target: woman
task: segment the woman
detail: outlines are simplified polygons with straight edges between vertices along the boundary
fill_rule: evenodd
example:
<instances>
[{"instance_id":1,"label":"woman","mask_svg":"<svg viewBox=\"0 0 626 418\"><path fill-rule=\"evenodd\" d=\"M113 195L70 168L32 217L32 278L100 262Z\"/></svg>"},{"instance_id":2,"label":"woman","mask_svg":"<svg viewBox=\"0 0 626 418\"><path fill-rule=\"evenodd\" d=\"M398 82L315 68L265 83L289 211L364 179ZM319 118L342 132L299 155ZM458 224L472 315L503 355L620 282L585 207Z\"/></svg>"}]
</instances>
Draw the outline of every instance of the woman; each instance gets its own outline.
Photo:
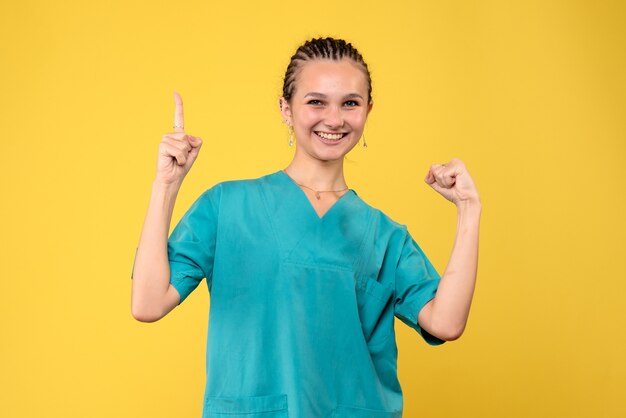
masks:
<instances>
[{"instance_id":1,"label":"woman","mask_svg":"<svg viewBox=\"0 0 626 418\"><path fill-rule=\"evenodd\" d=\"M475 184L461 160L455 159L446 164L432 164L424 181L458 207L458 231L449 264L441 278L405 227L365 203L346 183L343 172L344 156L359 142L372 104L369 70L356 48L342 40L328 38L308 40L292 57L285 76L280 108L295 150L293 161L284 169L257 179L222 182L208 189L191 206L167 239L174 201L181 184L200 151L202 140L184 132L182 98L175 92L174 132L163 136L150 203L135 260L132 293L132 313L138 321L157 321L181 303L205 277L211 297L207 349L207 376L202 417L224 416L235 417L401 417L403 401L397 374L397 352L393 323L394 315L416 330L432 346L460 337L465 327L475 284L481 204Z\"/></svg>"}]
</instances>

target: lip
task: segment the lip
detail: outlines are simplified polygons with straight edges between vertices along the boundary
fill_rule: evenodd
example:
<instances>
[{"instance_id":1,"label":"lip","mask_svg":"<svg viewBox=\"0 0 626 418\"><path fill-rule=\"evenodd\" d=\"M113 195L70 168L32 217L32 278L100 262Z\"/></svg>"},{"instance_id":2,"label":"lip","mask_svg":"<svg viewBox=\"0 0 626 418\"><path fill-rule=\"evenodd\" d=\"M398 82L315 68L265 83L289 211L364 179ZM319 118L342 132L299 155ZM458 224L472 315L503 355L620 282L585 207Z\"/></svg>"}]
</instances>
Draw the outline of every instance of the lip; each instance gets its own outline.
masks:
<instances>
[{"instance_id":1,"label":"lip","mask_svg":"<svg viewBox=\"0 0 626 418\"><path fill-rule=\"evenodd\" d=\"M348 132L331 132L319 131L319 132L331 134L339 134L339 133L343 134L343 137L337 140L332 140L326 139L322 137L317 134L317 131L313 132L316 138L321 142L327 145L337 145L342 142L344 138L348 135Z\"/></svg>"}]
</instances>

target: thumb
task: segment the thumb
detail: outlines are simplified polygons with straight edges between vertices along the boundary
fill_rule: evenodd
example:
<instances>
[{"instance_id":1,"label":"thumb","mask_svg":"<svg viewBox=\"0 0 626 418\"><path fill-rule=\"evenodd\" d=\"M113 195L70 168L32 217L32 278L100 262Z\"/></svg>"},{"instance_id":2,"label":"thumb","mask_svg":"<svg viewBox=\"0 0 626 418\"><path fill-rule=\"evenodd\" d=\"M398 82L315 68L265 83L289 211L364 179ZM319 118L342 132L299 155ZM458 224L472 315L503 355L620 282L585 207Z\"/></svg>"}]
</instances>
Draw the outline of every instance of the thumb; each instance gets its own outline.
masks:
<instances>
[{"instance_id":1,"label":"thumb","mask_svg":"<svg viewBox=\"0 0 626 418\"><path fill-rule=\"evenodd\" d=\"M189 162L190 165L194 162L199 153L200 148L202 144L202 142L201 138L195 137L187 134L187 138L191 147L191 148L188 153L187 158Z\"/></svg>"},{"instance_id":2,"label":"thumb","mask_svg":"<svg viewBox=\"0 0 626 418\"><path fill-rule=\"evenodd\" d=\"M201 138L197 137L190 136L189 138L189 142L192 147L192 148L189 153L195 153L197 154L202 144L203 143Z\"/></svg>"},{"instance_id":3,"label":"thumb","mask_svg":"<svg viewBox=\"0 0 626 418\"><path fill-rule=\"evenodd\" d=\"M425 182L435 190L440 193L445 189L436 182L438 181L435 181L434 177L428 176L425 178Z\"/></svg>"},{"instance_id":4,"label":"thumb","mask_svg":"<svg viewBox=\"0 0 626 418\"><path fill-rule=\"evenodd\" d=\"M199 152L200 148L202 144L202 139L197 137L190 137L190 143L192 147L192 148L189 152L190 157L191 155L196 156Z\"/></svg>"}]
</instances>

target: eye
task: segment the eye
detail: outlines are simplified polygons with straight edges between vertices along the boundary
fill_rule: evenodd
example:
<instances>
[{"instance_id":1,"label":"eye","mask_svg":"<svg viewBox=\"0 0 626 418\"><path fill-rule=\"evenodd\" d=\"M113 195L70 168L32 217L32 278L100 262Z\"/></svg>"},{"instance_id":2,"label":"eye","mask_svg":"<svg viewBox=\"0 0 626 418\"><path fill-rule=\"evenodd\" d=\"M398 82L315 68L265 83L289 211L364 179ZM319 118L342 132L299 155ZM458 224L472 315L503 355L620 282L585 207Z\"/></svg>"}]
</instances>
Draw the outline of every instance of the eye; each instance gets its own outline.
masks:
<instances>
[{"instance_id":1,"label":"eye","mask_svg":"<svg viewBox=\"0 0 626 418\"><path fill-rule=\"evenodd\" d=\"M353 100L350 100L344 103L347 105L349 106L347 107L352 107L359 106L359 104L358 102Z\"/></svg>"},{"instance_id":2,"label":"eye","mask_svg":"<svg viewBox=\"0 0 626 418\"><path fill-rule=\"evenodd\" d=\"M316 105L320 105L321 103L321 101L316 99L312 99L307 102L307 104Z\"/></svg>"}]
</instances>

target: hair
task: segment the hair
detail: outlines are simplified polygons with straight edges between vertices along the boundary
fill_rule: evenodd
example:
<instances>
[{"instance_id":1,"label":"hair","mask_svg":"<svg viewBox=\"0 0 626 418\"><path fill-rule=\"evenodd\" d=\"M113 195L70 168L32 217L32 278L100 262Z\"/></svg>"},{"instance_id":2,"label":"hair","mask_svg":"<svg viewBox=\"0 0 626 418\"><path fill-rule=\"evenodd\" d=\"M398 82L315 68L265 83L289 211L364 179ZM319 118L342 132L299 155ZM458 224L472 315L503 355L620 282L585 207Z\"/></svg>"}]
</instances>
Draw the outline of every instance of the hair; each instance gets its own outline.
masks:
<instances>
[{"instance_id":1,"label":"hair","mask_svg":"<svg viewBox=\"0 0 626 418\"><path fill-rule=\"evenodd\" d=\"M291 58L284 78L283 87L283 97L290 103L295 89L296 76L304 62L319 59L331 59L337 61L346 58L352 59L357 64L358 64L366 77L368 88L368 103L371 102L371 94L372 90L370 73L367 65L358 50L344 40L328 37L324 38L315 38L307 41L297 49L295 53Z\"/></svg>"}]
</instances>

